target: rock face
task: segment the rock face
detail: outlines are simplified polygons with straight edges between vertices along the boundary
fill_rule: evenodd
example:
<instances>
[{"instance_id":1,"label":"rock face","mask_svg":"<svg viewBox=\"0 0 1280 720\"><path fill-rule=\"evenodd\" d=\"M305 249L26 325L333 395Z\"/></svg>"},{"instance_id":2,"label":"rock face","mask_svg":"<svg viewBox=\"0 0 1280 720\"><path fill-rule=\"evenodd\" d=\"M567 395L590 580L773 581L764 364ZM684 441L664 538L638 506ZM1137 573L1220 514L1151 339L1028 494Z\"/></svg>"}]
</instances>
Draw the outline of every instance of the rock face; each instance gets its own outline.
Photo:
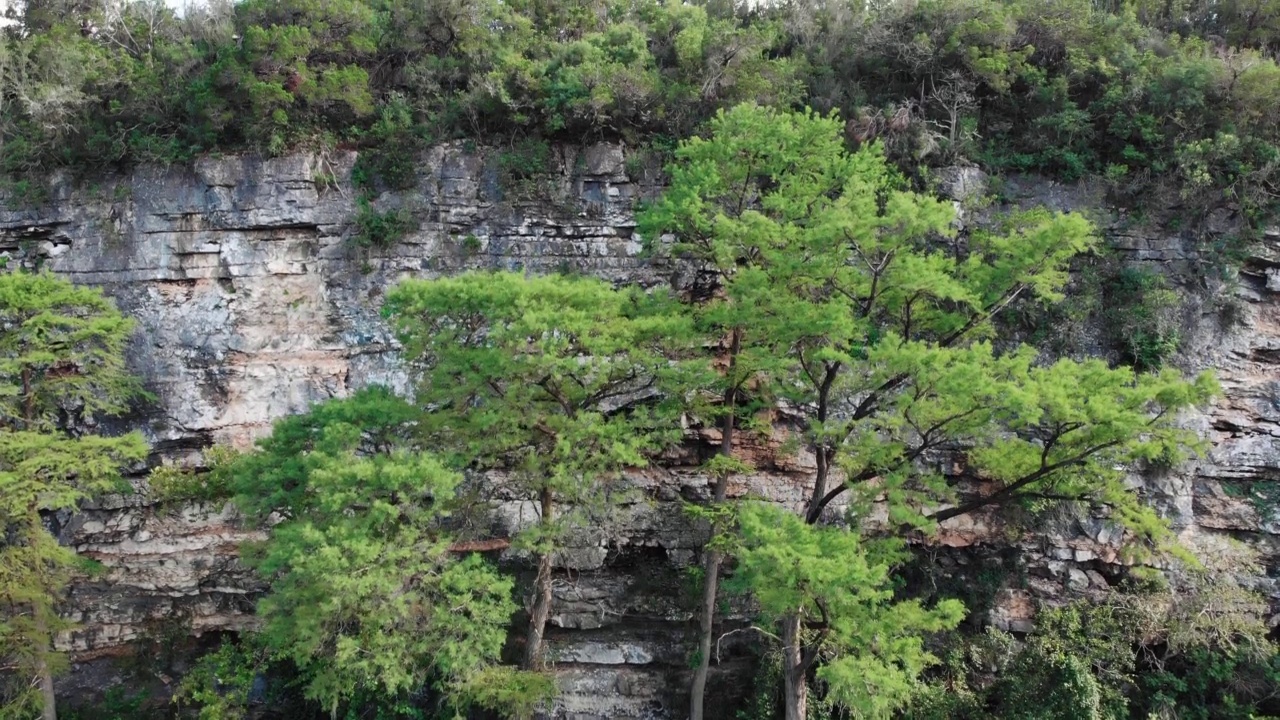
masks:
<instances>
[{"instance_id":1,"label":"rock face","mask_svg":"<svg viewBox=\"0 0 1280 720\"><path fill-rule=\"evenodd\" d=\"M585 271L617 282L655 284L668 272L643 260L632 214L635 202L656 190L613 144L556 148L560 172L521 185L523 197L504 190L488 154L457 144L436 147L422 158L415 188L377 196L372 208L406 212L416 228L390 246L361 248L352 242L359 205L348 179L355 155L206 159L187 169L145 170L90 186L58 185L52 203L38 210L0 209L0 254L12 264L46 267L75 281L101 286L139 323L129 359L157 399L129 422L147 434L158 462L197 463L200 449L219 442L245 447L277 418L372 383L404 387L394 341L378 315L382 296L401 277L430 277L476 267ZM636 492L610 536L587 537L561 560L550 639L562 688L556 714L566 718L675 718L683 713L692 601L683 570L695 561L703 536L680 512L678 501L708 498L710 480L676 457L668 466L631 477ZM1208 435L1213 448L1204 460L1157 477L1134 478L1189 542L1206 543L1230 535L1257 545L1272 566L1280 555L1280 517L1260 513L1250 496L1271 492L1280 470L1280 236L1268 237L1235 286L1223 288L1234 322L1189 291L1184 369L1216 368L1226 394L1214 407L1185 421ZM89 658L140 637L152 621L179 616L195 633L245 628L257 586L235 561L237 546L258 536L235 525L225 507L156 507L137 495L111 498L62 521L62 538L106 567L105 573L72 589L72 609L82 628L62 640L67 648ZM1035 599L1106 592L1118 566L1118 533L1101 519L1066 517L1021 541L1028 578L1023 587L999 591L990 620L1013 631L1030 629ZM735 481L731 495L758 495L795 508L805 499L806 458L771 457L769 448L751 448L764 469ZM1140 236L1115 223L1109 231L1116 246L1183 279L1198 259L1179 238ZM709 709L731 718L732 702L750 687L742 633L727 641L713 676ZM1004 190L1020 200L1067 209L1097 208L1098 198L1080 190L1023 180ZM981 516L951 521L937 540L942 547L969 547L992 539L992 521ZM527 499L497 494L499 522L512 531L530 511ZM958 201L980 193L981 172L963 168L945 176ZM1261 576L1254 581L1274 595L1274 583Z\"/></svg>"}]
</instances>

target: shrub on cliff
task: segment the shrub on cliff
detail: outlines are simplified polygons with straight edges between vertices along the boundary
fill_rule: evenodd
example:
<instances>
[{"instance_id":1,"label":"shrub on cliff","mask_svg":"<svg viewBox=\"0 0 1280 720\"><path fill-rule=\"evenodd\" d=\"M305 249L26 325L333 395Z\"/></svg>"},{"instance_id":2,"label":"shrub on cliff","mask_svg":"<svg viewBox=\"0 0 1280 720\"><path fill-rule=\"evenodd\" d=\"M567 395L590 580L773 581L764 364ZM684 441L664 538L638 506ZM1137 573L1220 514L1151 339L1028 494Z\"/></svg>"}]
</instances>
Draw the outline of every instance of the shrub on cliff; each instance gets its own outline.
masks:
<instances>
[{"instance_id":1,"label":"shrub on cliff","mask_svg":"<svg viewBox=\"0 0 1280 720\"><path fill-rule=\"evenodd\" d=\"M1177 574L1178 588L1129 585L1118 589L1103 602L1078 601L1059 607L1041 607L1035 618L1036 629L1022 641L992 628L975 637L950 637L943 652L946 662L912 701L906 716L920 720L982 720L1004 718L1101 720L1105 718L1194 718L1198 720L1250 720L1273 716L1280 708L1280 654L1268 635L1265 596L1236 584L1234 571L1258 571L1251 561L1234 553L1211 558L1215 566Z\"/></svg>"}]
</instances>

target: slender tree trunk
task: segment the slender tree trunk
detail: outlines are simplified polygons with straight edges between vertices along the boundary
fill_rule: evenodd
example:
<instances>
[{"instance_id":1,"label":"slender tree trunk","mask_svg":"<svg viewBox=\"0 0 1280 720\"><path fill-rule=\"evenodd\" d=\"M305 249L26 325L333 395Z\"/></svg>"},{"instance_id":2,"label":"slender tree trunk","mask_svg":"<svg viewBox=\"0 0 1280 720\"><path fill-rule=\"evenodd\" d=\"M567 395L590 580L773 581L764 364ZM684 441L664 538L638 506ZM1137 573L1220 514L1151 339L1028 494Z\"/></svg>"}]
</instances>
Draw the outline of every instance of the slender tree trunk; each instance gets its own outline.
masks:
<instances>
[{"instance_id":1,"label":"slender tree trunk","mask_svg":"<svg viewBox=\"0 0 1280 720\"><path fill-rule=\"evenodd\" d=\"M553 553L548 550L538 555L538 567L534 590L534 596L530 612L530 621L527 638L525 664L526 669L541 669L543 662L543 649L546 625L550 614L552 599L552 569ZM541 492L541 522L544 526L552 524L554 511L552 491L548 488L543 488Z\"/></svg>"},{"instance_id":2,"label":"slender tree trunk","mask_svg":"<svg viewBox=\"0 0 1280 720\"><path fill-rule=\"evenodd\" d=\"M45 661L42 658L39 662L40 679L42 702L42 709L41 716L42 720L57 720L56 703L56 698L52 674L49 670Z\"/></svg>"},{"instance_id":3,"label":"slender tree trunk","mask_svg":"<svg viewBox=\"0 0 1280 720\"><path fill-rule=\"evenodd\" d=\"M45 645L37 655L36 670L39 677L42 702L41 713L42 720L57 720L56 697L52 672L48 663L48 655L52 650L53 639L49 630L49 624L44 610L38 601L33 606L33 617L35 624L35 641ZM31 430L34 424L35 414L35 398L32 388L32 372L30 366L24 366L21 374L23 401L24 430Z\"/></svg>"},{"instance_id":4,"label":"slender tree trunk","mask_svg":"<svg viewBox=\"0 0 1280 720\"><path fill-rule=\"evenodd\" d=\"M718 591L718 578L723 558L720 552L708 548L704 553L703 572L704 581L700 617L700 632L698 650L698 665L695 671L690 693L690 720L703 720L706 682L708 677L715 616L715 604ZM731 455L735 425L735 411L737 394L736 386L725 390L724 402L727 409L722 425L722 438L720 450L721 455ZM736 328L732 333L730 343L729 370L732 374L741 345L741 335ZM723 503L727 495L728 475L722 475L717 479L713 500L716 505ZM731 384L735 381L730 377Z\"/></svg>"},{"instance_id":5,"label":"slender tree trunk","mask_svg":"<svg viewBox=\"0 0 1280 720\"><path fill-rule=\"evenodd\" d=\"M807 692L806 671L801 633L801 620L798 613L791 613L781 620L781 633L783 657L785 720L805 720L807 712Z\"/></svg>"},{"instance_id":6,"label":"slender tree trunk","mask_svg":"<svg viewBox=\"0 0 1280 720\"><path fill-rule=\"evenodd\" d=\"M822 499L826 494L829 477L834 458L834 450L824 439L813 445L816 461L816 473L810 500L806 508L804 517L809 524L816 524L821 514ZM842 367L842 364L834 363L826 366L823 380L818 389L816 420L824 425L828 419L830 404L830 395Z\"/></svg>"},{"instance_id":7,"label":"slender tree trunk","mask_svg":"<svg viewBox=\"0 0 1280 720\"><path fill-rule=\"evenodd\" d=\"M703 595L700 613L700 633L698 649L698 665L695 671L691 692L690 720L703 720L705 689L708 675L712 643L716 595L718 588L718 576L722 558L717 550L707 550L704 559L704 580Z\"/></svg>"},{"instance_id":8,"label":"slender tree trunk","mask_svg":"<svg viewBox=\"0 0 1280 720\"><path fill-rule=\"evenodd\" d=\"M24 366L22 372L21 377L23 388L24 430L31 430L34 423L35 413L34 403L35 399L32 389L32 373L29 366Z\"/></svg>"},{"instance_id":9,"label":"slender tree trunk","mask_svg":"<svg viewBox=\"0 0 1280 720\"><path fill-rule=\"evenodd\" d=\"M831 462L831 452L826 446L816 446L815 455L817 465L814 484L809 502L804 510L804 517L809 524L816 524L821 514L821 500L826 495Z\"/></svg>"},{"instance_id":10,"label":"slender tree trunk","mask_svg":"<svg viewBox=\"0 0 1280 720\"><path fill-rule=\"evenodd\" d=\"M34 616L36 627L36 642L47 643L45 647L38 653L36 669L39 677L42 702L41 713L41 720L56 720L56 698L52 673L47 662L47 655L51 649L52 638L48 629L48 624L42 609L37 606L34 610Z\"/></svg>"},{"instance_id":11,"label":"slender tree trunk","mask_svg":"<svg viewBox=\"0 0 1280 720\"><path fill-rule=\"evenodd\" d=\"M718 590L718 576L724 558L718 550L706 549L703 562L704 578L700 618L700 630L698 658L698 665L695 671L691 692L690 720L703 720L705 691L708 676L714 630L715 606ZM718 504L723 502L727 493L728 476L723 476L717 480L714 501ZM732 422L726 424L725 439L731 438Z\"/></svg>"}]
</instances>

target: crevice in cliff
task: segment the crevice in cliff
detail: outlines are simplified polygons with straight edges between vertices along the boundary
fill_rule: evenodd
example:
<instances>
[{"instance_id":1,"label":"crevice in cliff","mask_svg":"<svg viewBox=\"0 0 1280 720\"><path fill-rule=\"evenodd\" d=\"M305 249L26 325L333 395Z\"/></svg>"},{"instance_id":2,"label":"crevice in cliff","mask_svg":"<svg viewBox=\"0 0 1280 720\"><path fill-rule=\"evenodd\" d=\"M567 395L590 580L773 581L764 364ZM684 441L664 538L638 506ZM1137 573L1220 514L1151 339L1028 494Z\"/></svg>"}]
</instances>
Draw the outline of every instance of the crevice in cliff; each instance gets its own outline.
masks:
<instances>
[{"instance_id":1,"label":"crevice in cliff","mask_svg":"<svg viewBox=\"0 0 1280 720\"><path fill-rule=\"evenodd\" d=\"M1280 364L1280 347L1257 347L1250 350L1250 359L1260 362L1271 364Z\"/></svg>"},{"instance_id":2,"label":"crevice in cliff","mask_svg":"<svg viewBox=\"0 0 1280 720\"><path fill-rule=\"evenodd\" d=\"M321 227L319 223L305 222L288 222L241 225L231 224L192 222L195 218L204 219L206 215L180 214L178 215L162 215L152 216L184 225L195 224L199 227L181 227L139 230L141 235L173 235L219 233L243 233L255 235L285 233L299 233L318 238L321 234ZM294 239L294 237L278 239Z\"/></svg>"}]
</instances>

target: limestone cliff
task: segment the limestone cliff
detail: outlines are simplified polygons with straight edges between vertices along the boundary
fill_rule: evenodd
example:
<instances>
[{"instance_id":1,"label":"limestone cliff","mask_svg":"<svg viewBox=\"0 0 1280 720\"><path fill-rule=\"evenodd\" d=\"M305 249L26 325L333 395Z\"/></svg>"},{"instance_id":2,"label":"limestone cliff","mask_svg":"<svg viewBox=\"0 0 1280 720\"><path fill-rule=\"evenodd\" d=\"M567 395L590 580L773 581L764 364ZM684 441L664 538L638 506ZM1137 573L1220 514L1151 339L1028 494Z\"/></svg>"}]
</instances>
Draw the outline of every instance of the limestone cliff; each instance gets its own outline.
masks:
<instances>
[{"instance_id":1,"label":"limestone cliff","mask_svg":"<svg viewBox=\"0 0 1280 720\"><path fill-rule=\"evenodd\" d=\"M666 270L643 261L633 219L634 202L655 190L617 145L557 148L558 173L521 197L506 193L484 151L455 144L436 147L422 158L415 188L377 197L375 208L404 208L417 228L390 248L361 248L350 242L357 205L349 179L354 154L203 159L190 168L146 169L93 184L58 182L51 203L37 210L0 207L0 256L104 288L139 324L129 361L157 398L130 419L151 441L156 462L199 463L199 449L220 442L245 447L277 418L374 382L403 387L393 340L378 315L382 296L398 279L489 267L587 271L619 282L660 283ZM562 559L552 637L562 691L558 711L571 718L679 717L687 663L684 636L693 626L681 570L692 562L702 539L678 510L677 500L706 498L710 481L675 458L669 466L631 478L641 491L610 536L588 537ZM1262 548L1272 570L1280 557L1280 517L1263 515L1247 497L1257 483L1275 482L1280 466L1280 236L1269 237L1247 262L1238 283L1211 289L1229 295L1237 317L1228 324L1205 286L1187 287L1183 368L1216 368L1226 395L1203 414L1185 418L1213 443L1208 458L1171 471L1134 478L1190 543L1234 536ZM62 539L106 566L106 574L72 589L72 608L82 625L64 644L85 658L109 652L146 632L149 621L180 616L195 633L244 627L256 587L235 561L236 546L255 534L236 526L225 507L155 507L140 495L107 498L62 522ZM1000 625L1026 629L1033 598L1105 592L1117 570L1116 534L1102 519L1072 517L1019 540L1028 576L1025 587L1003 591L991 618ZM1182 283L1199 282L1192 240L1132 231L1113 213L1098 215L1112 243L1136 262L1157 263ZM776 457L760 446L761 473L736 480L731 495L757 494L798 508L804 494L805 458ZM1016 201L1099 211L1099 199L1088 191L1024 179L1004 189ZM968 546L992 539L980 516L951 522L938 539L943 546ZM497 492L497 532L509 532L527 516L529 503ZM728 648L715 689L728 696L743 690L742 659ZM960 171L950 192L972 192L973 176ZM1251 580L1276 597L1276 583L1260 576Z\"/></svg>"}]
</instances>

